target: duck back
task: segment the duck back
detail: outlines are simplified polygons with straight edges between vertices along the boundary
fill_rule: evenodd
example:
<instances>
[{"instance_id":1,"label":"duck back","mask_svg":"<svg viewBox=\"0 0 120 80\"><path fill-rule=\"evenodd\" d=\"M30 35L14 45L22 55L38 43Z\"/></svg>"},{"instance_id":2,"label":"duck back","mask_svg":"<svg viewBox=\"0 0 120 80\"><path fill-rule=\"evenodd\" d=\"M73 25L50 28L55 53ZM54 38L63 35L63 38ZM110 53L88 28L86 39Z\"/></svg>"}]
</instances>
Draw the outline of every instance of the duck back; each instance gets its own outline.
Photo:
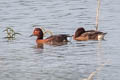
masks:
<instances>
[{"instance_id":1,"label":"duck back","mask_svg":"<svg viewBox=\"0 0 120 80\"><path fill-rule=\"evenodd\" d=\"M89 36L88 37L88 39L91 40L103 40L104 39L104 35L107 34L99 31L89 30L91 31L86 31L83 35Z\"/></svg>"},{"instance_id":2,"label":"duck back","mask_svg":"<svg viewBox=\"0 0 120 80\"><path fill-rule=\"evenodd\" d=\"M71 37L67 34L61 34L57 35L53 35L45 39L48 39L48 42L68 42L67 37Z\"/></svg>"}]
</instances>

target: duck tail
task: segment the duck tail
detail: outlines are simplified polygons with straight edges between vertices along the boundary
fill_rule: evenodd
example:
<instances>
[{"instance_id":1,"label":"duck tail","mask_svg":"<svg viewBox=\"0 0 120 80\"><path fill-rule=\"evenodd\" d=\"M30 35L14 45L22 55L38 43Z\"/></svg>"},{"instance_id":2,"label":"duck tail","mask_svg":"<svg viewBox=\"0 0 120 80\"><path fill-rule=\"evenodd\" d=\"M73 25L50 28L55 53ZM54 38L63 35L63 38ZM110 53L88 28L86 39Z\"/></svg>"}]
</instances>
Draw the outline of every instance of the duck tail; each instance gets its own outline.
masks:
<instances>
[{"instance_id":1,"label":"duck tail","mask_svg":"<svg viewBox=\"0 0 120 80\"><path fill-rule=\"evenodd\" d=\"M104 40L104 36L108 33L103 33L98 35L98 40Z\"/></svg>"},{"instance_id":2,"label":"duck tail","mask_svg":"<svg viewBox=\"0 0 120 80\"><path fill-rule=\"evenodd\" d=\"M108 33L103 33L103 35L106 35Z\"/></svg>"},{"instance_id":3,"label":"duck tail","mask_svg":"<svg viewBox=\"0 0 120 80\"><path fill-rule=\"evenodd\" d=\"M72 37L72 35L68 34L60 34L61 36L68 37Z\"/></svg>"},{"instance_id":4,"label":"duck tail","mask_svg":"<svg viewBox=\"0 0 120 80\"><path fill-rule=\"evenodd\" d=\"M59 35L63 38L64 42L70 42L71 40L72 35L68 34L61 34Z\"/></svg>"}]
</instances>

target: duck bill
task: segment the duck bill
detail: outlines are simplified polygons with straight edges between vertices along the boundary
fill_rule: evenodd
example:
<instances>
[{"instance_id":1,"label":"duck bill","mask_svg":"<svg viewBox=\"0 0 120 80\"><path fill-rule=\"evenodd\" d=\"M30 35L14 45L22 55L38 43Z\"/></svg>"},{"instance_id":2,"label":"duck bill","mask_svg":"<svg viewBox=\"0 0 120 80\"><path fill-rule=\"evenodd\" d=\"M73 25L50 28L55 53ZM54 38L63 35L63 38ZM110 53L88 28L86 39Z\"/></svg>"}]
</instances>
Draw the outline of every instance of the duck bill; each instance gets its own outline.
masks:
<instances>
[{"instance_id":1,"label":"duck bill","mask_svg":"<svg viewBox=\"0 0 120 80\"><path fill-rule=\"evenodd\" d=\"M33 34L28 37L33 37L34 35Z\"/></svg>"}]
</instances>

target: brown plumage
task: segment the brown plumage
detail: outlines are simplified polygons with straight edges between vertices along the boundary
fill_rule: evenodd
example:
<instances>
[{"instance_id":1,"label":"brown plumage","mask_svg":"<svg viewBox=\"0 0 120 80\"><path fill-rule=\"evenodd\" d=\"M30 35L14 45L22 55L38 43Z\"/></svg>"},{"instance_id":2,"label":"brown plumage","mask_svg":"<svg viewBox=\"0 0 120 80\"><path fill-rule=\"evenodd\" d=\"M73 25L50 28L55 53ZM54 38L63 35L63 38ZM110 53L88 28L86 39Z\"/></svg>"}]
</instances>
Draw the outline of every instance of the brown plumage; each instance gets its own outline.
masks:
<instances>
[{"instance_id":1,"label":"brown plumage","mask_svg":"<svg viewBox=\"0 0 120 80\"><path fill-rule=\"evenodd\" d=\"M81 27L77 29L74 36L73 37L74 40L82 41L89 40L103 40L106 33L105 33L98 31L92 30L84 31L86 30L82 27Z\"/></svg>"},{"instance_id":2,"label":"brown plumage","mask_svg":"<svg viewBox=\"0 0 120 80\"><path fill-rule=\"evenodd\" d=\"M33 32L33 35L36 36L37 36L37 38L36 43L39 44L43 44L44 43L53 45L52 44L54 45L55 43L55 45L60 44L64 44L62 43L68 42L67 37L69 37L69 35L65 34L53 35L45 39L43 39L43 35L44 35L42 30L39 28L35 28Z\"/></svg>"}]
</instances>

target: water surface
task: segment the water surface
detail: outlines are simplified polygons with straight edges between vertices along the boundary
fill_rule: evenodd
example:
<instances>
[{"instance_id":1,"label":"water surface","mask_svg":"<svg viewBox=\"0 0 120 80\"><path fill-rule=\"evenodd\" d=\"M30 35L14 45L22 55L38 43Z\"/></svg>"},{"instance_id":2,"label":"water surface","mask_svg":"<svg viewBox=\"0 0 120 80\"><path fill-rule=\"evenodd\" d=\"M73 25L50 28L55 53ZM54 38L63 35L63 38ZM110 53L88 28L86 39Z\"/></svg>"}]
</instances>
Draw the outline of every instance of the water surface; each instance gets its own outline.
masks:
<instances>
[{"instance_id":1,"label":"water surface","mask_svg":"<svg viewBox=\"0 0 120 80\"><path fill-rule=\"evenodd\" d=\"M34 28L31 26L35 25L39 25L47 29L52 31L54 34L65 33L69 34L68 33L72 35L77 28L82 26L83 27L88 30L89 29L95 29L95 19L96 13L97 1L93 0L92 1L88 0L33 0L0 0L0 36L0 79L5 80L82 80L87 77L98 68L101 64L106 63L106 65L92 78L95 80L119 80L120 78L119 73L120 75L120 56L119 52L120 50L120 45L119 41L120 41L119 35L120 30L119 23L120 19L119 15L120 11L119 9L120 5L119 6L120 2L117 0L105 0L101 2L100 16L99 29L100 30L108 33L106 36L104 41L82 41L80 42L72 40L66 45L60 46L56 46L58 47L48 45L44 45L44 49L36 48L35 37L30 38L29 35L31 35ZM6 36L4 32L1 32L9 26L13 26L11 27L23 35L17 35L15 40L8 41L8 40L3 38Z\"/></svg>"}]
</instances>

